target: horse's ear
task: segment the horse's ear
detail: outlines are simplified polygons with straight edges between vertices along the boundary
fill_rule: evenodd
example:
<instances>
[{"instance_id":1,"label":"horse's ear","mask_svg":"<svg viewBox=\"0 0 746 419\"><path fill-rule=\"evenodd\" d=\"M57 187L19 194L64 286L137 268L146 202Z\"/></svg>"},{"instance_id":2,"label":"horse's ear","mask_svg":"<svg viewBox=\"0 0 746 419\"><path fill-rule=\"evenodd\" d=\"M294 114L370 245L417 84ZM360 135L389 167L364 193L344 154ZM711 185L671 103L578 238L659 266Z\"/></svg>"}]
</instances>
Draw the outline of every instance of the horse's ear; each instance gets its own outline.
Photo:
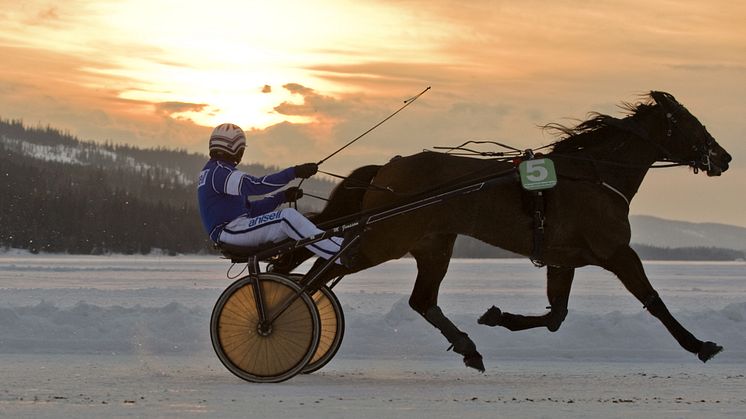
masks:
<instances>
[{"instance_id":1,"label":"horse's ear","mask_svg":"<svg viewBox=\"0 0 746 419\"><path fill-rule=\"evenodd\" d=\"M663 107L670 107L670 105L679 105L678 101L670 94L665 92L659 91L650 91L650 95L657 104Z\"/></svg>"}]
</instances>

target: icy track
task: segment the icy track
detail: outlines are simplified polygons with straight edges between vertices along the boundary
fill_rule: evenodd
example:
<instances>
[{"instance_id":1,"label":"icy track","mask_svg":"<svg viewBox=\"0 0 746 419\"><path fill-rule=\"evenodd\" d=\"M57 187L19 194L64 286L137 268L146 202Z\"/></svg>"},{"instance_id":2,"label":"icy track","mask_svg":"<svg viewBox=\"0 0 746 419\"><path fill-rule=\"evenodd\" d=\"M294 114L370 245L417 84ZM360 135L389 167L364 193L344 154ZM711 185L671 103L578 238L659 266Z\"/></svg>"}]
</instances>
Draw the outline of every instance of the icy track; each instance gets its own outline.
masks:
<instances>
[{"instance_id":1,"label":"icy track","mask_svg":"<svg viewBox=\"0 0 746 419\"><path fill-rule=\"evenodd\" d=\"M0 256L0 417L255 417L260 418L501 417L661 417L744 417L746 402L746 263L645 263L650 279L678 320L697 336L724 345L725 351L705 365L679 347L664 328L608 273L592 267L577 271L567 320L556 334L541 330L517 332L477 325L476 320L491 304L515 313L542 313L546 305L544 271L523 260L454 260L441 289L440 304L447 315L473 338L485 359L485 374L464 368L459 355L446 351L448 344L434 328L408 308L407 301L416 274L413 260L398 260L346 278L335 290L345 309L347 324L344 342L336 358L321 371L274 385L249 384L236 378L221 365L211 350L208 326L213 302L231 281L224 276L229 264L215 257L44 256L9 253Z\"/></svg>"}]
</instances>

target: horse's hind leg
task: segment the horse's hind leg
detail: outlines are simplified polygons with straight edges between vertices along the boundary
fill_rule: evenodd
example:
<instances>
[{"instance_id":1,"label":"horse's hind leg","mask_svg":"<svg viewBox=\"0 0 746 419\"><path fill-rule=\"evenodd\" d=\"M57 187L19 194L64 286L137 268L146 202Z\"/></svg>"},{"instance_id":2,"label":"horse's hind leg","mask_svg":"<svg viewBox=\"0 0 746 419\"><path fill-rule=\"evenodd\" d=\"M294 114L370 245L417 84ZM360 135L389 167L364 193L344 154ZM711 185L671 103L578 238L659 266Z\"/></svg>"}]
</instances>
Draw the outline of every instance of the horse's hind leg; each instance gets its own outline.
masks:
<instances>
[{"instance_id":1,"label":"horse's hind leg","mask_svg":"<svg viewBox=\"0 0 746 419\"><path fill-rule=\"evenodd\" d=\"M547 271L547 295L551 310L543 315L535 316L525 316L503 312L498 308L493 306L479 318L478 323L493 326L502 326L512 331L516 331L539 327L544 327L553 332L559 329L567 314L568 301L574 274L574 268L550 267Z\"/></svg>"},{"instance_id":2,"label":"horse's hind leg","mask_svg":"<svg viewBox=\"0 0 746 419\"><path fill-rule=\"evenodd\" d=\"M441 332L452 346L453 350L463 356L464 362L467 366L483 372L484 368L481 354L477 351L474 343L467 334L458 329L443 313L437 303L439 287L446 273L452 253L455 235L450 234L428 236L410 251L417 263L418 273L414 288L409 301L410 306Z\"/></svg>"},{"instance_id":3,"label":"horse's hind leg","mask_svg":"<svg viewBox=\"0 0 746 419\"><path fill-rule=\"evenodd\" d=\"M683 327L670 313L649 281L645 273L641 262L637 254L630 247L625 245L620 248L604 265L603 267L617 275L624 285L634 296L640 300L650 313L660 320L682 347L688 351L696 354L701 361L705 362L721 351L722 347L712 342L704 342L698 339Z\"/></svg>"}]
</instances>

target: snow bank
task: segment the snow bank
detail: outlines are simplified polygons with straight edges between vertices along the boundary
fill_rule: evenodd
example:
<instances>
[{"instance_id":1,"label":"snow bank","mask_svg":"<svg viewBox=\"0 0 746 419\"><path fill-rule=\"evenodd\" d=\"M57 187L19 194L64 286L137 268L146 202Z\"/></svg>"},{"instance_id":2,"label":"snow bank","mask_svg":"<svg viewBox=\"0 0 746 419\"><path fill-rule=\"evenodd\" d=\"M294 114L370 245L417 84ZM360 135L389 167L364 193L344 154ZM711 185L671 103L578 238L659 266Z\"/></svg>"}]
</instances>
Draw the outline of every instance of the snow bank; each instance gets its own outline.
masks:
<instances>
[{"instance_id":1,"label":"snow bank","mask_svg":"<svg viewBox=\"0 0 746 419\"><path fill-rule=\"evenodd\" d=\"M0 254L1 256L10 257L27 256L31 256L32 254L29 250L25 249L12 248L8 247L0 247Z\"/></svg>"},{"instance_id":2,"label":"snow bank","mask_svg":"<svg viewBox=\"0 0 746 419\"><path fill-rule=\"evenodd\" d=\"M39 353L186 354L211 351L208 307L189 307L175 302L159 307L143 307L99 306L80 302L73 307L61 308L47 302L42 302L36 305L8 308L0 307L0 353ZM693 357L681 349L660 323L645 311L632 314L613 312L602 314L571 311L561 329L553 334L544 329L517 332L477 325L474 314L458 313L445 313L473 338L486 361L497 362L502 359L529 360L565 359L579 361L589 360L692 361ZM361 312L345 305L347 325L344 343L338 355L344 358L433 358L458 356L445 351L448 345L438 331L408 307L406 298L402 298L386 313ZM746 306L745 302L728 305L720 310L684 311L673 314L691 331L701 338L714 341L724 346L725 350L715 361L746 362Z\"/></svg>"},{"instance_id":3,"label":"snow bank","mask_svg":"<svg viewBox=\"0 0 746 419\"><path fill-rule=\"evenodd\" d=\"M476 324L476 316L472 314L446 313L462 330L468 333L486 359L547 360L553 359L584 360L610 360L614 361L637 360L684 361L691 360L692 356L680 348L661 323L645 311L629 314L616 311L604 314L570 311L560 330L554 333L541 329L512 332L500 327L493 328ZM382 318L356 315L349 307L345 308L348 319L347 354L362 357L407 356L421 357L440 356L449 345L438 331L410 310L404 297ZM721 310L681 311L673 315L696 336L722 344L726 350L715 359L742 362L746 360L746 303L729 304Z\"/></svg>"},{"instance_id":4,"label":"snow bank","mask_svg":"<svg viewBox=\"0 0 746 419\"><path fill-rule=\"evenodd\" d=\"M33 306L10 308L0 307L0 353L110 353L114 354L151 353L165 354L174 353L187 353L204 350L210 342L204 335L209 323L209 314L198 308L191 309L177 303L155 308L138 306L126 308L120 306L102 307L81 302L71 308L59 308L45 301Z\"/></svg>"}]
</instances>

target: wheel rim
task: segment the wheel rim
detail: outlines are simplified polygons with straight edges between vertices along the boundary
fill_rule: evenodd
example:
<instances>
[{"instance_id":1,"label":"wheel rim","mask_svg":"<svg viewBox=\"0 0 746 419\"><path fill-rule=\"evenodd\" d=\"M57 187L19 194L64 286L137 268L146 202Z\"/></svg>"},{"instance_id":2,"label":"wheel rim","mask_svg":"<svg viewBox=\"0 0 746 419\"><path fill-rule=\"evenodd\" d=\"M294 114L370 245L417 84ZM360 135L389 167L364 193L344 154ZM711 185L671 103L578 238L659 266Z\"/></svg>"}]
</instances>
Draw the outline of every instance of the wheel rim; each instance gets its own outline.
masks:
<instances>
[{"instance_id":1,"label":"wheel rim","mask_svg":"<svg viewBox=\"0 0 746 419\"><path fill-rule=\"evenodd\" d=\"M217 304L214 318L213 343L220 359L234 374L249 381L272 382L282 381L295 375L301 370L316 351L319 335L318 317L314 305L307 296L303 295L292 303L271 325L264 333L260 333L259 317L251 279L247 278L238 281L226 291ZM260 281L266 309L270 316L284 301L298 291L298 287L289 280L264 274Z\"/></svg>"},{"instance_id":2,"label":"wheel rim","mask_svg":"<svg viewBox=\"0 0 746 419\"><path fill-rule=\"evenodd\" d=\"M321 329L319 344L315 353L310 362L311 363L317 362L322 356L328 352L332 345L337 332L337 316L330 300L323 292L317 291L312 298L319 312Z\"/></svg>"},{"instance_id":3,"label":"wheel rim","mask_svg":"<svg viewBox=\"0 0 746 419\"><path fill-rule=\"evenodd\" d=\"M327 364L335 355L341 344L344 333L344 318L341 306L339 302L332 291L326 287L321 287L312 297L320 316L320 339L319 344L314 355L307 365L303 369L303 373L310 373L318 370Z\"/></svg>"}]
</instances>

